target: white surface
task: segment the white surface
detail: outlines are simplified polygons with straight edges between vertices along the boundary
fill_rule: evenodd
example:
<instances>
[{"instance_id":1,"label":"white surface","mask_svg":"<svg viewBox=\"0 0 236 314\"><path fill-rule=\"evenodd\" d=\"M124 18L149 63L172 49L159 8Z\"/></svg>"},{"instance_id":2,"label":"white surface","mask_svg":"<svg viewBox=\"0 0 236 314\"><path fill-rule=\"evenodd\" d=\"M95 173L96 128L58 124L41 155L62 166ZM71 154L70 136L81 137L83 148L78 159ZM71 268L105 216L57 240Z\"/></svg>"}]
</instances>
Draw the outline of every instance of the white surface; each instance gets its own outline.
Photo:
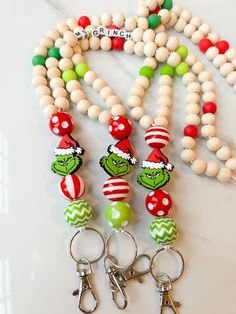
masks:
<instances>
[{"instance_id":1,"label":"white surface","mask_svg":"<svg viewBox=\"0 0 236 314\"><path fill-rule=\"evenodd\" d=\"M93 15L108 12L122 11L128 15L135 15L135 1L91 1L47 1L13 0L2 1L0 13L1 41L1 73L0 77L1 95L0 136L0 292L0 314L51 314L78 313L75 298L70 294L79 287L74 264L68 255L68 241L73 232L63 221L63 210L66 203L59 194L57 188L59 177L50 172L50 163L53 158L53 149L60 140L49 132L47 122L43 117L31 83L31 58L34 48L41 37L52 27L65 18L85 14ZM236 314L236 300L235 296L236 282L236 231L235 227L236 215L236 200L235 185L222 185L215 180L194 176L189 168L181 163L179 156L180 150L179 140L182 132L184 113L184 98L185 92L181 82L177 79L176 90L175 114L173 120L173 143L170 150L170 159L176 165L176 170L167 188L176 203L171 215L177 222L182 232L176 245L186 258L186 270L183 277L175 284L174 298L182 303L180 314ZM112 140L104 128L75 113L74 117L81 128L76 134L82 146L86 149L85 165L80 172L89 187L89 193L86 197L94 207L96 214L95 223L105 234L111 230L104 220L103 211L107 203L101 192L102 185L107 176L98 165L99 158L104 154ZM133 56L128 57L122 53L108 53L97 52L87 54L90 66L105 78L123 99L127 97L142 60ZM232 0L222 2L213 0L203 1L192 1L182 0L181 4L209 23L235 46L235 16L236 2ZM218 125L221 136L235 147L235 135L236 97L232 90L208 62L208 67L214 74L218 89L219 116ZM130 202L135 212L135 221L130 230L137 238L142 251L152 253L156 247L149 236L148 227L152 219L145 209L144 202L147 191L139 187L135 179L139 169L138 164L132 175L133 194ZM130 303L125 313L158 313L158 298L153 280L149 275L142 285L133 282L128 284L127 292ZM97 275L93 279L101 303L96 313L119 313L112 304L109 291L101 262L99 266L94 269ZM143 132L135 125L136 132L132 139L137 151L139 161L147 156L148 151L143 140ZM151 112L154 108L156 93L154 80L151 95L146 99ZM214 161L214 157L207 153L203 142L201 151L202 155ZM91 92L90 100L99 101ZM192 51L198 51L189 42Z\"/></svg>"}]
</instances>

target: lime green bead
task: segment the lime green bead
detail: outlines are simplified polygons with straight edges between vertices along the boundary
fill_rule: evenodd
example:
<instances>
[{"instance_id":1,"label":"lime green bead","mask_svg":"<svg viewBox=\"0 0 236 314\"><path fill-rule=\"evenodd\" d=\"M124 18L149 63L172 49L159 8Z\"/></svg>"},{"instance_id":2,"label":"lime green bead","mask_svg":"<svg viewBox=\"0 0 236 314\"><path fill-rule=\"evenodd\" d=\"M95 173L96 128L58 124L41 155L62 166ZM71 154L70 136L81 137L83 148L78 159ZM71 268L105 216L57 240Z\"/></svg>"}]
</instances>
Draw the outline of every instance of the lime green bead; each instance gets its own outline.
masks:
<instances>
[{"instance_id":1,"label":"lime green bead","mask_svg":"<svg viewBox=\"0 0 236 314\"><path fill-rule=\"evenodd\" d=\"M155 29L160 25L161 21L161 19L159 15L155 14L151 14L148 18L149 28L154 29Z\"/></svg>"},{"instance_id":2,"label":"lime green bead","mask_svg":"<svg viewBox=\"0 0 236 314\"><path fill-rule=\"evenodd\" d=\"M62 78L64 81L66 83L72 80L76 80L77 79L77 75L76 75L75 71L71 70L65 70L62 74Z\"/></svg>"},{"instance_id":3,"label":"lime green bead","mask_svg":"<svg viewBox=\"0 0 236 314\"><path fill-rule=\"evenodd\" d=\"M61 59L60 51L59 48L55 47L53 47L49 49L48 53L48 57L53 57L59 60Z\"/></svg>"},{"instance_id":4,"label":"lime green bead","mask_svg":"<svg viewBox=\"0 0 236 314\"><path fill-rule=\"evenodd\" d=\"M89 71L89 68L87 64L85 63L81 63L77 65L75 70L78 76L82 78L86 75L85 74Z\"/></svg>"},{"instance_id":5,"label":"lime green bead","mask_svg":"<svg viewBox=\"0 0 236 314\"><path fill-rule=\"evenodd\" d=\"M45 65L46 57L45 57L42 55L35 55L34 57L33 55L32 62L33 66L42 65L44 66Z\"/></svg>"},{"instance_id":6,"label":"lime green bead","mask_svg":"<svg viewBox=\"0 0 236 314\"><path fill-rule=\"evenodd\" d=\"M165 64L167 65L163 65L160 71L160 75L162 76L163 75L167 75L173 78L175 73L174 68L169 65Z\"/></svg>"},{"instance_id":7,"label":"lime green bead","mask_svg":"<svg viewBox=\"0 0 236 314\"><path fill-rule=\"evenodd\" d=\"M65 220L70 226L78 228L78 227L82 227L88 224L88 223L92 218L93 214L92 209L88 202L87 202L83 200L74 200L67 205L64 212L64 216Z\"/></svg>"},{"instance_id":8,"label":"lime green bead","mask_svg":"<svg viewBox=\"0 0 236 314\"><path fill-rule=\"evenodd\" d=\"M106 220L107 220L112 227L117 228L121 228L127 226L131 221L132 215L132 211L130 205L124 202L119 201L117 202L113 202L106 208L105 215Z\"/></svg>"},{"instance_id":9,"label":"lime green bead","mask_svg":"<svg viewBox=\"0 0 236 314\"><path fill-rule=\"evenodd\" d=\"M147 66L143 66L140 70L139 74L142 76L144 76L148 78L149 79L151 79L154 75L154 71L151 67Z\"/></svg>"},{"instance_id":10,"label":"lime green bead","mask_svg":"<svg viewBox=\"0 0 236 314\"><path fill-rule=\"evenodd\" d=\"M189 65L185 62L181 62L180 64L176 66L175 70L177 75L182 77L184 75L189 72Z\"/></svg>"},{"instance_id":11,"label":"lime green bead","mask_svg":"<svg viewBox=\"0 0 236 314\"><path fill-rule=\"evenodd\" d=\"M171 10L173 6L173 1L171 0L165 0L162 6L160 7L163 9Z\"/></svg>"},{"instance_id":12,"label":"lime green bead","mask_svg":"<svg viewBox=\"0 0 236 314\"><path fill-rule=\"evenodd\" d=\"M152 223L150 227L150 233L153 240L159 244L165 245L169 245L171 244L178 238L179 234L178 229L176 224L171 218L167 217L163 217L159 218L156 218Z\"/></svg>"},{"instance_id":13,"label":"lime green bead","mask_svg":"<svg viewBox=\"0 0 236 314\"><path fill-rule=\"evenodd\" d=\"M176 50L176 51L180 56L182 59L187 57L188 55L188 48L186 46L182 45L180 45Z\"/></svg>"}]
</instances>

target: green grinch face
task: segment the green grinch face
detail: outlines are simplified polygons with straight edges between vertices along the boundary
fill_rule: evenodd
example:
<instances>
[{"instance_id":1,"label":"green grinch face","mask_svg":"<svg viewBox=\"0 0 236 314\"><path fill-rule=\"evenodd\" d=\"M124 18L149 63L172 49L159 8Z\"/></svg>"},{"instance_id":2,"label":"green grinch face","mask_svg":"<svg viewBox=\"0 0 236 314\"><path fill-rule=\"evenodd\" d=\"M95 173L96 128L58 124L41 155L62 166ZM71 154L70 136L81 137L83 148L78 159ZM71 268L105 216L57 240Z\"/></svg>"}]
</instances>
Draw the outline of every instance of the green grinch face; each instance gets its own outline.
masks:
<instances>
[{"instance_id":1,"label":"green grinch face","mask_svg":"<svg viewBox=\"0 0 236 314\"><path fill-rule=\"evenodd\" d=\"M137 182L141 185L149 189L154 190L155 190L163 186L170 180L170 176L168 172L162 169L152 169L146 168L138 175L137 180Z\"/></svg>"},{"instance_id":2,"label":"green grinch face","mask_svg":"<svg viewBox=\"0 0 236 314\"><path fill-rule=\"evenodd\" d=\"M64 176L75 173L80 167L82 164L82 159L77 155L71 154L67 154L69 155L65 155L61 156L61 155L56 156L56 160L52 163L51 168L52 171L60 175Z\"/></svg>"},{"instance_id":3,"label":"green grinch face","mask_svg":"<svg viewBox=\"0 0 236 314\"><path fill-rule=\"evenodd\" d=\"M123 158L117 156L116 154L112 153L108 156L105 156L101 158L100 163L101 166L109 175L114 176L121 176L130 173L131 169L132 169L131 165L128 161Z\"/></svg>"}]
</instances>

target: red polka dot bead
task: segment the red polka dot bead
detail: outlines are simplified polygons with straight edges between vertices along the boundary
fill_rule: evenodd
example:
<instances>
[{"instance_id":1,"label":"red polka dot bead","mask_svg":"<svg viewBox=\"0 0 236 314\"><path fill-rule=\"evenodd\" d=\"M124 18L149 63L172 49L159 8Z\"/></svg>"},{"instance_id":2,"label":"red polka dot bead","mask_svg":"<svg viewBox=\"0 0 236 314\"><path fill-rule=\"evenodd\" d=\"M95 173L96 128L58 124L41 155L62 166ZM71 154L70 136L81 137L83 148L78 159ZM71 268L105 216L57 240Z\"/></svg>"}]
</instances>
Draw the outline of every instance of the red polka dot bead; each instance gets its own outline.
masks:
<instances>
[{"instance_id":1,"label":"red polka dot bead","mask_svg":"<svg viewBox=\"0 0 236 314\"><path fill-rule=\"evenodd\" d=\"M217 110L217 105L214 103L212 102L208 102L204 104L202 109L204 114L207 113L212 113L214 114Z\"/></svg>"},{"instance_id":2,"label":"red polka dot bead","mask_svg":"<svg viewBox=\"0 0 236 314\"><path fill-rule=\"evenodd\" d=\"M127 181L121 177L111 177L104 183L103 188L103 193L108 200L113 201L121 201L126 198L129 192L129 186Z\"/></svg>"},{"instance_id":3,"label":"red polka dot bead","mask_svg":"<svg viewBox=\"0 0 236 314\"><path fill-rule=\"evenodd\" d=\"M81 16L78 21L78 25L84 28L84 30L87 26L91 25L91 22L89 17L85 16Z\"/></svg>"},{"instance_id":4,"label":"red polka dot bead","mask_svg":"<svg viewBox=\"0 0 236 314\"><path fill-rule=\"evenodd\" d=\"M145 134L145 140L148 145L153 148L157 148L161 149L168 145L170 138L170 137L169 133L167 129L163 127L162 127L155 126L148 129Z\"/></svg>"},{"instance_id":5,"label":"red polka dot bead","mask_svg":"<svg viewBox=\"0 0 236 314\"><path fill-rule=\"evenodd\" d=\"M213 45L212 41L207 38L202 39L199 43L199 48L201 52L205 53L209 48L213 46Z\"/></svg>"},{"instance_id":6,"label":"red polka dot bead","mask_svg":"<svg viewBox=\"0 0 236 314\"><path fill-rule=\"evenodd\" d=\"M110 121L108 128L109 132L112 136L115 139L119 140L124 139L129 137L132 131L132 126L131 121L127 118L123 116L117 116L113 118Z\"/></svg>"},{"instance_id":7,"label":"red polka dot bead","mask_svg":"<svg viewBox=\"0 0 236 314\"><path fill-rule=\"evenodd\" d=\"M72 118L70 114L62 112L58 112L54 114L53 114L50 119L49 124L50 129L55 135L60 136L65 136L63 135L68 134L72 133L74 127L74 123Z\"/></svg>"},{"instance_id":8,"label":"red polka dot bead","mask_svg":"<svg viewBox=\"0 0 236 314\"><path fill-rule=\"evenodd\" d=\"M229 48L229 43L227 41L223 40L221 41L220 41L216 43L216 47L218 48L220 54L224 54Z\"/></svg>"},{"instance_id":9,"label":"red polka dot bead","mask_svg":"<svg viewBox=\"0 0 236 314\"><path fill-rule=\"evenodd\" d=\"M85 185L83 180L80 176L73 174L72 175L68 175L62 178L59 184L59 191L60 193L63 197L64 198L68 200L75 200L80 198L83 194L85 189Z\"/></svg>"},{"instance_id":10,"label":"red polka dot bead","mask_svg":"<svg viewBox=\"0 0 236 314\"><path fill-rule=\"evenodd\" d=\"M194 125L187 125L184 129L184 135L187 136L194 138L196 138L198 135L198 128Z\"/></svg>"},{"instance_id":11,"label":"red polka dot bead","mask_svg":"<svg viewBox=\"0 0 236 314\"><path fill-rule=\"evenodd\" d=\"M146 207L147 209L150 213L151 214L156 217L167 216L172 206L172 200L169 194L166 192L162 190L156 190L149 193L146 198Z\"/></svg>"},{"instance_id":12,"label":"red polka dot bead","mask_svg":"<svg viewBox=\"0 0 236 314\"><path fill-rule=\"evenodd\" d=\"M112 49L119 51L123 50L125 41L123 38L121 38L115 37L117 38L112 38Z\"/></svg>"}]
</instances>

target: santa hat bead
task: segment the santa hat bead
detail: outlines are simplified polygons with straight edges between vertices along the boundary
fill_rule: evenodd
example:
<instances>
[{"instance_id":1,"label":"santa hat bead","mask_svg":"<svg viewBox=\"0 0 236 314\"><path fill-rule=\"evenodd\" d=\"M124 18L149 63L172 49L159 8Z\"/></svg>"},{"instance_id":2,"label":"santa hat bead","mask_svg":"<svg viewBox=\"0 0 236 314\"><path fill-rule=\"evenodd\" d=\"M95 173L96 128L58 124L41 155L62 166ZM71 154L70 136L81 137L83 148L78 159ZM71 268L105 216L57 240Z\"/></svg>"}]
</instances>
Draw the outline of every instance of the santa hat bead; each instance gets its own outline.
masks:
<instances>
[{"instance_id":1,"label":"santa hat bead","mask_svg":"<svg viewBox=\"0 0 236 314\"><path fill-rule=\"evenodd\" d=\"M117 116L110 120L108 130L109 128L109 132L112 136L114 138L118 140L125 139L123 138L128 138L132 132L132 125L129 119L123 116Z\"/></svg>"},{"instance_id":2,"label":"santa hat bead","mask_svg":"<svg viewBox=\"0 0 236 314\"><path fill-rule=\"evenodd\" d=\"M103 186L103 193L108 200L113 201L121 201L126 198L129 192L129 186L127 181L121 177L112 177L105 181L105 182Z\"/></svg>"},{"instance_id":3,"label":"santa hat bead","mask_svg":"<svg viewBox=\"0 0 236 314\"><path fill-rule=\"evenodd\" d=\"M72 175L68 175L62 178L59 184L59 191L60 193L63 197L64 198L68 200L75 200L80 198L83 194L85 189L85 185L83 180L80 176L73 174Z\"/></svg>"},{"instance_id":4,"label":"santa hat bead","mask_svg":"<svg viewBox=\"0 0 236 314\"><path fill-rule=\"evenodd\" d=\"M161 190L156 190L149 193L146 198L146 207L150 214L151 214L156 217L158 217L167 216L172 206L172 200L169 194L166 192L160 189Z\"/></svg>"},{"instance_id":5,"label":"santa hat bead","mask_svg":"<svg viewBox=\"0 0 236 314\"><path fill-rule=\"evenodd\" d=\"M166 128L157 126L155 126L148 129L145 134L145 140L148 145L153 148L159 148L159 149L163 148L168 145L170 138L170 136L168 131Z\"/></svg>"},{"instance_id":6,"label":"santa hat bead","mask_svg":"<svg viewBox=\"0 0 236 314\"><path fill-rule=\"evenodd\" d=\"M134 152L131 144L129 139L126 138L121 140L117 143L114 145L110 145L107 152L116 154L117 156L129 161L133 166L136 162L136 160L134 156Z\"/></svg>"}]
</instances>

